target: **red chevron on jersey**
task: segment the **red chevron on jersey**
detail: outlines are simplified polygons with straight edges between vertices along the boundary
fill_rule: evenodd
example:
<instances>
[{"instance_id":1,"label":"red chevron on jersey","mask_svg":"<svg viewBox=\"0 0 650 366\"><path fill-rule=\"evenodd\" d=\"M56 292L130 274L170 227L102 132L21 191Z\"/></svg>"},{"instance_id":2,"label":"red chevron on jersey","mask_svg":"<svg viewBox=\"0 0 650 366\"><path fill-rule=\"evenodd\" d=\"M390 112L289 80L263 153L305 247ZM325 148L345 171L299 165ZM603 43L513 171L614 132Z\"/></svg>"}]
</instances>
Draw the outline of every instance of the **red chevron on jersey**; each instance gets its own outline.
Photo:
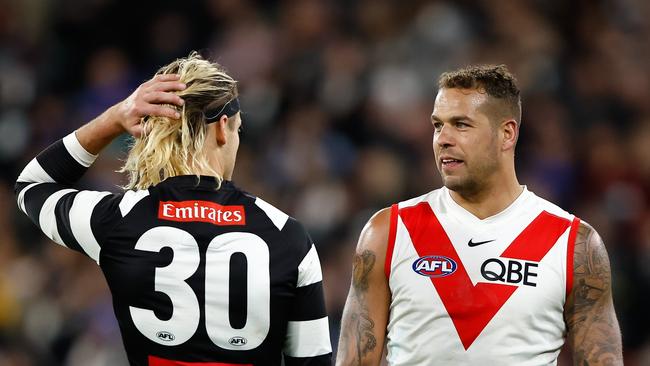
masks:
<instances>
[{"instance_id":1,"label":"red chevron on jersey","mask_svg":"<svg viewBox=\"0 0 650 366\"><path fill-rule=\"evenodd\" d=\"M513 285L493 283L477 283L474 287L465 268L447 234L427 202L423 202L415 206L400 209L399 214L409 234L414 247L420 257L434 255L445 256L455 261L459 266L454 274L444 277L430 277L432 282L459 335L466 351L518 287ZM539 262L553 246L570 224L570 221L543 211L521 232L503 253L503 257Z\"/></svg>"}]
</instances>

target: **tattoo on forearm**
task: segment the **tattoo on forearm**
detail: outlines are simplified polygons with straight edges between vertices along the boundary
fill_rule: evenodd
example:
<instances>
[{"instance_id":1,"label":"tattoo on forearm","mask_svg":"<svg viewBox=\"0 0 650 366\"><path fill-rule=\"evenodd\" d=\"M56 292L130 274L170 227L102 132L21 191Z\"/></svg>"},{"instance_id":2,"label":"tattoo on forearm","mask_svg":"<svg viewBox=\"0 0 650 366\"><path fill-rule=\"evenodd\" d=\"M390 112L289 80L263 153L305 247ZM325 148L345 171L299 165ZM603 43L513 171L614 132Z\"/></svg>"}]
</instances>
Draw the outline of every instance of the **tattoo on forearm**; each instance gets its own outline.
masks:
<instances>
[{"instance_id":1,"label":"tattoo on forearm","mask_svg":"<svg viewBox=\"0 0 650 366\"><path fill-rule=\"evenodd\" d=\"M611 298L611 277L609 260L603 242L593 228L583 223L579 228L574 250L574 282L573 293L567 304L566 321L570 339L574 349L574 364L584 366L592 364L603 365L617 365L622 364L622 354L619 330Z\"/></svg>"},{"instance_id":2,"label":"tattoo on forearm","mask_svg":"<svg viewBox=\"0 0 650 366\"><path fill-rule=\"evenodd\" d=\"M349 322L348 326L344 327L342 336L344 341L340 343L342 347L347 347L351 337L356 348L355 357L355 364L360 365L363 358L377 346L377 340L373 332L375 324L373 320L370 316L366 297L369 286L369 274L376 262L376 256L371 250L365 250L360 254L356 253L353 262L353 268L352 289L349 299L351 307L348 314L344 314L344 322Z\"/></svg>"},{"instance_id":3,"label":"tattoo on forearm","mask_svg":"<svg viewBox=\"0 0 650 366\"><path fill-rule=\"evenodd\" d=\"M362 358L376 347L377 343L376 339L372 331L374 327L374 321L370 318L366 309L362 309L362 313L357 315L356 314L352 315L352 319L356 324L356 335L357 360L359 364Z\"/></svg>"}]
</instances>

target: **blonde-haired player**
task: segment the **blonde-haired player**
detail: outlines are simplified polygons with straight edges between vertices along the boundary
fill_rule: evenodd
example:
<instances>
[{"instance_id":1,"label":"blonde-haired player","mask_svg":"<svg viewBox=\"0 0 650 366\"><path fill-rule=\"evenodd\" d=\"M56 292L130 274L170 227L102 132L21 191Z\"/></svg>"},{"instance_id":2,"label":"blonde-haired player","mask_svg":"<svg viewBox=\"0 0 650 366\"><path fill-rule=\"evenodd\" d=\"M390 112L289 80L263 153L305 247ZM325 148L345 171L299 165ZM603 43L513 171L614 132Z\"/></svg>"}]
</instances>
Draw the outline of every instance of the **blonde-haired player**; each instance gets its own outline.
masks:
<instances>
[{"instance_id":1,"label":"blonde-haired player","mask_svg":"<svg viewBox=\"0 0 650 366\"><path fill-rule=\"evenodd\" d=\"M231 182L238 148L241 119L236 81L219 65L192 54L162 68L154 78L138 87L133 94L42 152L26 166L16 183L18 205L53 241L86 255L98 263L111 290L114 308L130 364L134 366L166 366L281 365L329 365L331 354L327 316L325 312L319 259L312 241L300 223L261 199L244 192ZM129 175L128 190L119 194L76 189L74 185L94 161L101 149L124 131L136 138L123 169Z\"/></svg>"}]
</instances>

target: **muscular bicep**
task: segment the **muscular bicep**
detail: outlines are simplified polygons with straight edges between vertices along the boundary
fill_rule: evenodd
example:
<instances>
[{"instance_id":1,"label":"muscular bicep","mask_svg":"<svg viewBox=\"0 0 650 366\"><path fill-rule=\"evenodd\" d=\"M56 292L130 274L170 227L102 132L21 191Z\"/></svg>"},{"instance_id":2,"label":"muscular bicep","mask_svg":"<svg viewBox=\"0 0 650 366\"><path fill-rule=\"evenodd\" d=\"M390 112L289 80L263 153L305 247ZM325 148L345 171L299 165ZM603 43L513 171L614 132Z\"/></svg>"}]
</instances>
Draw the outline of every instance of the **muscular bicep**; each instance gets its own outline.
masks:
<instances>
[{"instance_id":1,"label":"muscular bicep","mask_svg":"<svg viewBox=\"0 0 650 366\"><path fill-rule=\"evenodd\" d=\"M597 232L589 224L581 223L577 234L574 251L574 280L572 290L567 300L564 314L568 332L567 338L573 350L574 365L622 365L622 349L620 332L614 309L612 297L610 264L604 244Z\"/></svg>"},{"instance_id":2,"label":"muscular bicep","mask_svg":"<svg viewBox=\"0 0 650 366\"><path fill-rule=\"evenodd\" d=\"M390 216L390 210L386 209L376 214L369 222L363 230L353 259L352 272L352 279L350 289L343 313L337 360L337 365L378 365L381 359L386 331L390 298L390 293L384 270L384 265Z\"/></svg>"}]
</instances>

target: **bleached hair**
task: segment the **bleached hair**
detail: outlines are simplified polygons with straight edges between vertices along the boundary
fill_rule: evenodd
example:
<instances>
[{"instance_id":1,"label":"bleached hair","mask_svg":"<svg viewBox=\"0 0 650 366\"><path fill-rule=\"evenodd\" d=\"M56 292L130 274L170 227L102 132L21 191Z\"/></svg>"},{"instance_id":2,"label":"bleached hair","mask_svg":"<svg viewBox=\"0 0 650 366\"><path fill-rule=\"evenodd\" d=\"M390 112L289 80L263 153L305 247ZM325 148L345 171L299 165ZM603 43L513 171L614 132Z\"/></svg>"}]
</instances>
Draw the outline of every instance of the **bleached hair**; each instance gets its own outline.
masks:
<instances>
[{"instance_id":1,"label":"bleached hair","mask_svg":"<svg viewBox=\"0 0 650 366\"><path fill-rule=\"evenodd\" d=\"M139 138L135 138L124 164L120 171L128 173L129 180L124 189L146 189L170 177L181 175L195 175L199 176L199 172L210 173L218 178L219 184L223 179L210 165L203 151L207 133L204 111L224 104L238 96L237 83L218 63L206 60L196 52L192 52L188 57L176 60L158 70L157 74L179 74L181 82L187 85L186 89L176 92L185 102L182 107L173 106L182 116L178 119L150 116L143 118L144 134Z\"/></svg>"}]
</instances>

